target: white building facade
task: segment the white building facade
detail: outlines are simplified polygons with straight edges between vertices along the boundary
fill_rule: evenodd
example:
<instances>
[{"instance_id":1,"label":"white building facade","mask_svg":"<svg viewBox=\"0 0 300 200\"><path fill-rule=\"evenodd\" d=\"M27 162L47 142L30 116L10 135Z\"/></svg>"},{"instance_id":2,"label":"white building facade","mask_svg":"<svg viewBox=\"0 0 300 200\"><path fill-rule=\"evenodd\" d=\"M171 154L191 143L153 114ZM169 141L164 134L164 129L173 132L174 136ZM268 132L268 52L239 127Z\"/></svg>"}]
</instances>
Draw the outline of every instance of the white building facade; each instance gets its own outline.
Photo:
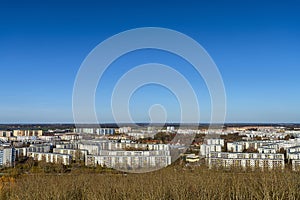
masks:
<instances>
[{"instance_id":1,"label":"white building facade","mask_svg":"<svg viewBox=\"0 0 300 200\"><path fill-rule=\"evenodd\" d=\"M32 157L35 160L39 161L43 161L51 163L60 163L64 165L70 165L71 163L72 158L71 156L67 154L49 153L32 152L28 152L28 157Z\"/></svg>"},{"instance_id":2,"label":"white building facade","mask_svg":"<svg viewBox=\"0 0 300 200\"><path fill-rule=\"evenodd\" d=\"M15 149L12 147L4 146L0 146L0 166L5 167L10 167L14 165L15 159Z\"/></svg>"},{"instance_id":3,"label":"white building facade","mask_svg":"<svg viewBox=\"0 0 300 200\"><path fill-rule=\"evenodd\" d=\"M232 167L251 168L272 169L276 168L280 169L284 169L285 164L284 161L284 154L276 154L254 153L241 153L219 152L211 152L208 158L208 164L210 168L217 167L223 167L227 168Z\"/></svg>"}]
</instances>

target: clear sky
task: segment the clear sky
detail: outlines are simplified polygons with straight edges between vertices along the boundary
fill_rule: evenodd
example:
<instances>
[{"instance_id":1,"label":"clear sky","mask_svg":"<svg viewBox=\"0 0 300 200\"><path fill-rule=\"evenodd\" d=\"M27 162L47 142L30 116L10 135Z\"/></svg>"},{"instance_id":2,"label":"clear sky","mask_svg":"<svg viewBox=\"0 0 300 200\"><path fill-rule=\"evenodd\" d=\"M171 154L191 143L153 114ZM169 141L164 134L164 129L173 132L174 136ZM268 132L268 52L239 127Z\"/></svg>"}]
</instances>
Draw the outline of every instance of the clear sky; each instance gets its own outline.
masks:
<instances>
[{"instance_id":1,"label":"clear sky","mask_svg":"<svg viewBox=\"0 0 300 200\"><path fill-rule=\"evenodd\" d=\"M6 0L0 2L0 71L1 75L0 90L0 123L55 122L72 122L72 91L77 72L83 60L92 49L102 41L115 34L129 29L149 26L170 28L181 32L195 39L205 48L217 65L223 78L227 97L227 122L300 122L300 1L231 1L167 1L106 1L32 1L22 1ZM144 50L131 53L119 59L110 67L98 88L96 98L97 113L101 122L113 122L110 107L110 97L113 86L121 75L132 67L149 62L163 63L173 67L188 77L199 98L202 122L206 122L210 116L210 104L209 95L201 77L196 77L189 64L174 55L154 50ZM148 85L135 92L130 101L130 106L133 118L137 121L148 121L148 108L155 103L163 104L168 112L168 121L178 121L178 102L172 93L165 88L154 85Z\"/></svg>"}]
</instances>

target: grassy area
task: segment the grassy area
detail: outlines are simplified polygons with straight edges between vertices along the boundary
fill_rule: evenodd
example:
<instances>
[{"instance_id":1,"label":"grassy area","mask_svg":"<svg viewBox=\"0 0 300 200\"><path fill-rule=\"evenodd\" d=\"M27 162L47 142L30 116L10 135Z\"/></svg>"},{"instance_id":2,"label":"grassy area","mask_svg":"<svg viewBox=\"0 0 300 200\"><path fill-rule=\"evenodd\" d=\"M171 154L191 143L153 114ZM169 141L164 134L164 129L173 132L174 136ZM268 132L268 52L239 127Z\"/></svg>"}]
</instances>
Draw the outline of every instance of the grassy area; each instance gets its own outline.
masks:
<instances>
[{"instance_id":1,"label":"grassy area","mask_svg":"<svg viewBox=\"0 0 300 200\"><path fill-rule=\"evenodd\" d=\"M209 170L205 166L189 168L178 165L174 165L158 171L142 174L131 174L117 173L111 170L96 168L83 168L82 171L78 169L65 173L32 173L19 175L15 178L7 177L2 177L0 186L1 190L1 199L60 199L70 200L75 199L153 199L300 199L300 177L298 173L289 170L281 171L249 171L245 172L241 171Z\"/></svg>"}]
</instances>

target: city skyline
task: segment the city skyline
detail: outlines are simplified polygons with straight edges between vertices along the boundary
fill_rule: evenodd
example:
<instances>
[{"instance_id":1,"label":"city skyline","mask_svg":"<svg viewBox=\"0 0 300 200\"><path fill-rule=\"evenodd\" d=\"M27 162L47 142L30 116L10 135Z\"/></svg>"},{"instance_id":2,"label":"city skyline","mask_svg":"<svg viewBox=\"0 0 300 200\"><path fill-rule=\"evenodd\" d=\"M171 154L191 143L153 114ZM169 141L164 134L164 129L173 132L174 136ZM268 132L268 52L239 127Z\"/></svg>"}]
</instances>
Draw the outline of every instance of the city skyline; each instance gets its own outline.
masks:
<instances>
[{"instance_id":1,"label":"city skyline","mask_svg":"<svg viewBox=\"0 0 300 200\"><path fill-rule=\"evenodd\" d=\"M299 93L297 93L300 82L297 76L299 72L300 24L299 3L292 1L261 2L257 1L242 2L236 1L207 3L192 1L160 2L156 1L149 3L135 1L102 3L56 2L22 2L12 1L3 3L0 9L0 63L2 77L0 107L0 123L57 123L72 122L72 95L75 78L81 64L89 52L98 44L109 37L125 30L142 27L164 27L179 31L193 38L203 46L215 62L222 76L227 95L227 113L226 122L279 123L298 123L300 118ZM168 52L148 49L132 52L121 57L112 64L99 84L96 94L96 108L100 123L109 123L113 121L110 109L110 96L114 86L120 77L127 71L138 65L150 62L166 64L177 70L189 80L198 98L202 122L207 122L210 117L210 97L204 81L186 61ZM148 122L148 108L157 103L164 105L168 115L168 122L179 122L179 113L178 102L170 90L154 84L142 87L133 94L129 105L135 122Z\"/></svg>"}]
</instances>

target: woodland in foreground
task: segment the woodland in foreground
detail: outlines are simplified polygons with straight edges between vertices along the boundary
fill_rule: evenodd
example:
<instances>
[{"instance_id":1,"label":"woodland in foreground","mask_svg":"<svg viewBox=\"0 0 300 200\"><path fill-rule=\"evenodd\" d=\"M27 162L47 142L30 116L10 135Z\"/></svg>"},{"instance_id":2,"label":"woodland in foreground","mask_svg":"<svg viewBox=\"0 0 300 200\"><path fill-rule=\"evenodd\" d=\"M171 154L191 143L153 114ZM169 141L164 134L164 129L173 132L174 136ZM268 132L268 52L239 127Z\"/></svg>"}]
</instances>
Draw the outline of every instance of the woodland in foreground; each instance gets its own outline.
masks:
<instances>
[{"instance_id":1,"label":"woodland in foreground","mask_svg":"<svg viewBox=\"0 0 300 200\"><path fill-rule=\"evenodd\" d=\"M138 174L127 174L108 169L98 168L75 168L69 171L61 167L50 165L31 166L31 171L24 173L20 173L20 168L10 170L12 171L6 171L0 180L0 198L16 200L35 199L39 200L48 199L74 200L85 199L91 200L102 199L164 199L271 199L300 199L300 174L289 169L277 171L262 171L258 170L252 171L230 170L210 170L203 166L197 167L188 167L176 164L160 170L148 173Z\"/></svg>"}]
</instances>

